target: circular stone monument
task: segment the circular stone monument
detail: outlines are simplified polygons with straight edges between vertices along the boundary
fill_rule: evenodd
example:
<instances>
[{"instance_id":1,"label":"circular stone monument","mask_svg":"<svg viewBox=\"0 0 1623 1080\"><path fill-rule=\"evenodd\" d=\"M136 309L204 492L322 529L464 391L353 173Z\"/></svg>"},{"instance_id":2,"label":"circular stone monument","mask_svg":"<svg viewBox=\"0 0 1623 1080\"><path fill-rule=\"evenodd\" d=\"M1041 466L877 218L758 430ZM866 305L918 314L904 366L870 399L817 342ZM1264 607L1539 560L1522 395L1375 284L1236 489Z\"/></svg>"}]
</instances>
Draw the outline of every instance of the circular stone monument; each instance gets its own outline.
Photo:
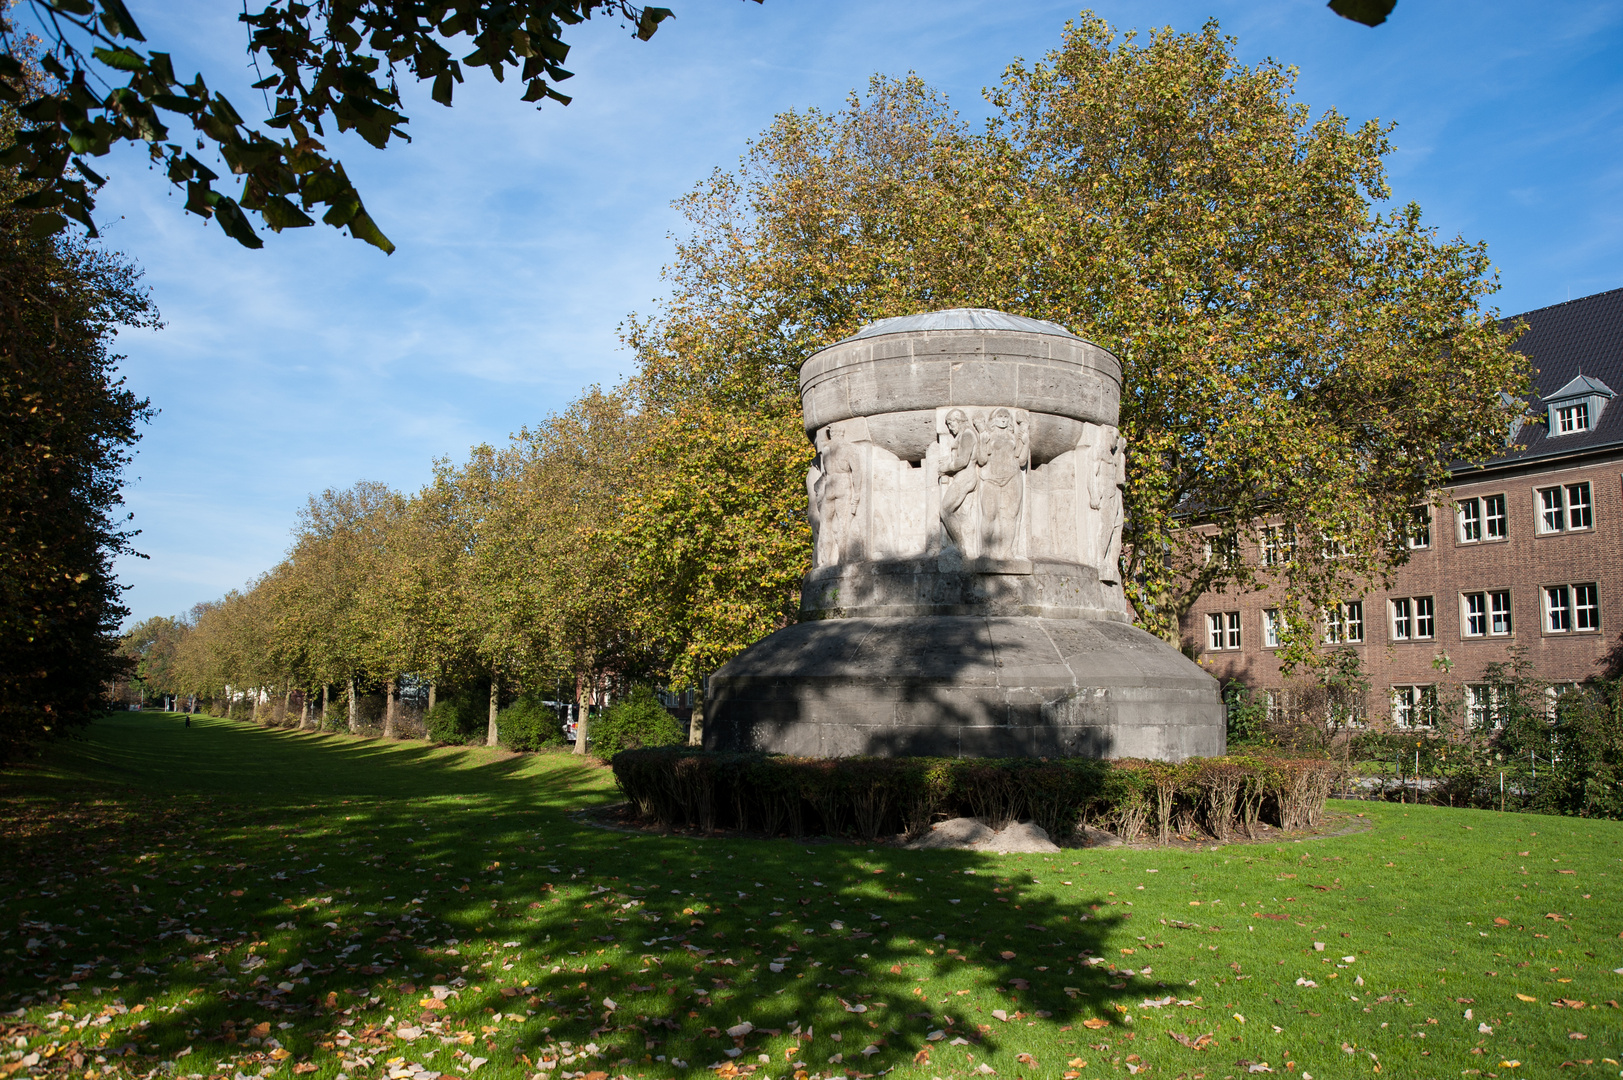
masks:
<instances>
[{"instance_id":1,"label":"circular stone monument","mask_svg":"<svg viewBox=\"0 0 1623 1080\"><path fill-rule=\"evenodd\" d=\"M1115 356L1055 324L984 309L954 309L876 322L808 358L800 377L805 429L819 452L806 481L815 560L803 583L801 621L757 642L710 677L702 738L706 749L770 751L809 756L877 755L1142 757L1176 760L1225 752L1225 715L1216 680L1177 650L1131 624L1120 580L1125 444L1117 429L1122 372Z\"/></svg>"}]
</instances>

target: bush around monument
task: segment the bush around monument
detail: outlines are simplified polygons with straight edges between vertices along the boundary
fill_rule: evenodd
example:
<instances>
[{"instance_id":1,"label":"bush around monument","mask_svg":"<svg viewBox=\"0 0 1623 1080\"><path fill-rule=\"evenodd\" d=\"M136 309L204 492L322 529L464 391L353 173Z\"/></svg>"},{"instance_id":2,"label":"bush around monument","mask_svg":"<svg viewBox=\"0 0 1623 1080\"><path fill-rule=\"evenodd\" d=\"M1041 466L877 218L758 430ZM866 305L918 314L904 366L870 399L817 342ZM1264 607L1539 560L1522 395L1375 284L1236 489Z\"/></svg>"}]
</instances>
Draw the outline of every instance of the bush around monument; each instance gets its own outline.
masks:
<instances>
[{"instance_id":1,"label":"bush around monument","mask_svg":"<svg viewBox=\"0 0 1623 1080\"><path fill-rule=\"evenodd\" d=\"M1253 834L1259 821L1290 832L1319 824L1326 800L1344 773L1343 764L1325 759L1239 756L1191 759L1178 763L1139 760L879 758L814 759L752 753L710 753L681 746L621 751L611 759L615 778L641 820L664 827L729 828L795 836L823 834L873 841L887 835L921 836L939 816L974 816L996 829L1027 817L1057 839L1069 838L1084 823L1108 829L1129 843L1150 837L1167 844L1175 835L1202 832L1220 841Z\"/></svg>"},{"instance_id":2,"label":"bush around monument","mask_svg":"<svg viewBox=\"0 0 1623 1080\"><path fill-rule=\"evenodd\" d=\"M593 753L607 761L622 752L680 744L686 742L686 736L680 724L660 702L652 689L646 686L637 686L628 697L612 706L591 720L588 727L589 744Z\"/></svg>"}]
</instances>

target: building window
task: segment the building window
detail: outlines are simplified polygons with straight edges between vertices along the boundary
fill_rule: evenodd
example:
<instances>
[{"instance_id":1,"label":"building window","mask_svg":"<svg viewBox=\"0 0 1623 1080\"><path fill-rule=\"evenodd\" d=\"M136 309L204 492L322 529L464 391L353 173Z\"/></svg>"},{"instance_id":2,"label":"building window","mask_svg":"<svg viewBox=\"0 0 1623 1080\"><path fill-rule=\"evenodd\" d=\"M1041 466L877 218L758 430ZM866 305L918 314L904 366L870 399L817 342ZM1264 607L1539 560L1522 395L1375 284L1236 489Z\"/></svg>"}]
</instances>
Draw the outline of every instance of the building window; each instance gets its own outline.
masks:
<instances>
[{"instance_id":1,"label":"building window","mask_svg":"<svg viewBox=\"0 0 1623 1080\"><path fill-rule=\"evenodd\" d=\"M1294 556L1295 540L1294 527L1290 525L1272 526L1263 527L1261 541L1261 561L1263 566L1278 566L1291 562Z\"/></svg>"},{"instance_id":2,"label":"building window","mask_svg":"<svg viewBox=\"0 0 1623 1080\"><path fill-rule=\"evenodd\" d=\"M1263 621L1264 643L1266 648L1278 648L1280 643L1280 621L1278 609L1264 609L1263 614Z\"/></svg>"},{"instance_id":3,"label":"building window","mask_svg":"<svg viewBox=\"0 0 1623 1080\"><path fill-rule=\"evenodd\" d=\"M1502 540L1508 537L1508 523L1504 494L1488 496L1482 498L1485 537L1489 540Z\"/></svg>"},{"instance_id":4,"label":"building window","mask_svg":"<svg viewBox=\"0 0 1623 1080\"><path fill-rule=\"evenodd\" d=\"M1564 518L1562 492L1560 487L1542 489L1538 490L1539 506L1540 512L1538 526L1540 533L1553 533L1561 531Z\"/></svg>"},{"instance_id":5,"label":"building window","mask_svg":"<svg viewBox=\"0 0 1623 1080\"><path fill-rule=\"evenodd\" d=\"M1571 630L1571 610L1570 593L1567 586L1552 586L1545 589L1546 632L1555 633L1567 632Z\"/></svg>"},{"instance_id":6,"label":"building window","mask_svg":"<svg viewBox=\"0 0 1623 1080\"><path fill-rule=\"evenodd\" d=\"M1345 644L1362 643L1364 639L1363 612L1361 602L1355 601L1330 607L1325 610L1325 635L1324 639L1327 644Z\"/></svg>"},{"instance_id":7,"label":"building window","mask_svg":"<svg viewBox=\"0 0 1623 1080\"><path fill-rule=\"evenodd\" d=\"M1597 584L1577 584L1572 586L1574 623L1575 631L1598 631L1600 627L1600 618L1598 588Z\"/></svg>"},{"instance_id":8,"label":"building window","mask_svg":"<svg viewBox=\"0 0 1623 1080\"><path fill-rule=\"evenodd\" d=\"M1565 486L1567 509L1567 528L1572 530L1587 529L1592 526L1590 489L1590 485L1586 483Z\"/></svg>"},{"instance_id":9,"label":"building window","mask_svg":"<svg viewBox=\"0 0 1623 1080\"><path fill-rule=\"evenodd\" d=\"M1428 548L1430 544L1431 508L1427 505L1413 508L1411 513L1410 534L1408 540L1409 547L1416 549Z\"/></svg>"},{"instance_id":10,"label":"building window","mask_svg":"<svg viewBox=\"0 0 1623 1080\"><path fill-rule=\"evenodd\" d=\"M1240 612L1208 614L1208 643L1211 650L1237 649L1241 647Z\"/></svg>"},{"instance_id":11,"label":"building window","mask_svg":"<svg viewBox=\"0 0 1623 1080\"><path fill-rule=\"evenodd\" d=\"M1466 684L1466 697L1467 719L1470 726L1475 728L1499 727L1494 701L1493 688L1487 684Z\"/></svg>"},{"instance_id":12,"label":"building window","mask_svg":"<svg viewBox=\"0 0 1623 1080\"><path fill-rule=\"evenodd\" d=\"M1394 640L1419 640L1430 639L1435 636L1435 620L1433 597L1405 597L1391 600L1392 624L1392 636Z\"/></svg>"},{"instance_id":13,"label":"building window","mask_svg":"<svg viewBox=\"0 0 1623 1080\"><path fill-rule=\"evenodd\" d=\"M1477 637L1486 636L1488 624L1487 599L1485 592L1464 595L1464 632L1466 636Z\"/></svg>"},{"instance_id":14,"label":"building window","mask_svg":"<svg viewBox=\"0 0 1623 1080\"><path fill-rule=\"evenodd\" d=\"M1558 434L1562 435L1571 434L1587 430L1590 426L1589 407L1586 402L1563 406L1557 408Z\"/></svg>"},{"instance_id":15,"label":"building window","mask_svg":"<svg viewBox=\"0 0 1623 1080\"><path fill-rule=\"evenodd\" d=\"M1489 592L1490 614L1490 632L1495 635L1508 635L1512 633L1511 605L1510 594L1508 590Z\"/></svg>"},{"instance_id":16,"label":"building window","mask_svg":"<svg viewBox=\"0 0 1623 1080\"><path fill-rule=\"evenodd\" d=\"M1395 725L1401 727L1431 727L1435 725L1438 712L1436 687L1432 685L1397 685L1392 687L1392 720Z\"/></svg>"},{"instance_id":17,"label":"building window","mask_svg":"<svg viewBox=\"0 0 1623 1080\"><path fill-rule=\"evenodd\" d=\"M1539 489L1539 532L1546 534L1570 530L1586 530L1592 527L1592 502L1590 485L1586 482L1558 487Z\"/></svg>"},{"instance_id":18,"label":"building window","mask_svg":"<svg viewBox=\"0 0 1623 1080\"><path fill-rule=\"evenodd\" d=\"M1481 541L1483 537L1482 504L1480 499L1472 498L1461 501L1458 505L1459 539L1463 543L1472 543Z\"/></svg>"}]
</instances>

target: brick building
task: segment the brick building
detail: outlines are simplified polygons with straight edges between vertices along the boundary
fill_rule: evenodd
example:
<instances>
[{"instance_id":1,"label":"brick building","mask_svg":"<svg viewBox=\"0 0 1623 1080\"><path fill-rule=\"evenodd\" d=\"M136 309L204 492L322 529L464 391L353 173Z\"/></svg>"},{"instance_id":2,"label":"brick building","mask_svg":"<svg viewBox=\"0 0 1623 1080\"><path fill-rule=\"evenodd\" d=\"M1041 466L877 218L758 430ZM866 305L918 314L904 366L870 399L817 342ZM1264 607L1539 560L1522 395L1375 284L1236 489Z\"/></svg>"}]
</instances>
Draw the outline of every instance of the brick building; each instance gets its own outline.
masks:
<instances>
[{"instance_id":1,"label":"brick building","mask_svg":"<svg viewBox=\"0 0 1623 1080\"><path fill-rule=\"evenodd\" d=\"M1387 587L1326 616L1325 638L1357 650L1371 691L1366 705L1372 718L1388 713L1396 724L1425 723L1426 707L1447 689L1479 718L1488 705L1482 674L1489 664L1509 660L1511 646L1520 646L1537 679L1555 684L1577 683L1597 674L1623 628L1623 405L1612 389L1623 392L1623 288L1526 313L1529 330L1514 346L1532 359L1542 419L1517 431L1512 451L1482 466L1459 470L1446 494L1453 510L1436 511L1411 540L1412 557ZM1222 681L1237 679L1280 702L1291 690L1276 657L1277 606L1271 590L1204 594L1181 623L1185 648ZM1243 557L1263 561L1277 556L1278 534L1264 527ZM1443 653L1452 663L1446 672L1433 663Z\"/></svg>"}]
</instances>

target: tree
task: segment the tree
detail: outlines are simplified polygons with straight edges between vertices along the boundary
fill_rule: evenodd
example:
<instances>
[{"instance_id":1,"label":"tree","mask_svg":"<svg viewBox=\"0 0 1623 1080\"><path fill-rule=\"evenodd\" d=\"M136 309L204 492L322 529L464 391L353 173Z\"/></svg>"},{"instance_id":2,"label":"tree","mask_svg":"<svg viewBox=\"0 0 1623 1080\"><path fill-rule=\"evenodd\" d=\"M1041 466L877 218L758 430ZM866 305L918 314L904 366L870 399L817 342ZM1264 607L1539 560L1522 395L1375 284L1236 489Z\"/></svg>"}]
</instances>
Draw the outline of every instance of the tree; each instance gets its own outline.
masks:
<instances>
[{"instance_id":1,"label":"tree","mask_svg":"<svg viewBox=\"0 0 1623 1080\"><path fill-rule=\"evenodd\" d=\"M972 132L919 80L876 80L840 113L785 113L752 145L736 173L716 172L680 204L692 226L668 272L674 292L653 317L634 320L629 333L656 398L775 403L793 399L798 360L874 319L951 306L987 306L1058 322L1112 350L1125 366L1121 421L1129 446L1125 582L1140 625L1167 637L1201 591L1280 580L1305 622L1402 562L1414 507L1432 500L1456 464L1500 452L1515 412L1500 395L1526 392L1528 367L1482 302L1496 287L1483 245L1439 240L1413 204L1381 215L1388 130L1372 123L1352 131L1333 110L1316 119L1292 101L1293 73L1272 61L1246 68L1213 22L1196 35L1159 30L1142 43L1088 16L1066 28L1061 46L1038 65L1013 64L990 97L995 113L983 132ZM1297 531L1297 557L1276 567L1203 555L1188 533L1196 515L1229 544L1253 543L1259 514ZM1315 635L1297 632L1289 640L1307 662Z\"/></svg>"},{"instance_id":2,"label":"tree","mask_svg":"<svg viewBox=\"0 0 1623 1080\"><path fill-rule=\"evenodd\" d=\"M118 379L111 341L119 327L157 327L158 319L134 267L120 256L79 242L39 235L36 212L8 207L31 187L10 168L0 170L0 246L0 555L0 761L37 739L58 735L87 722L102 706L104 687L126 668L117 650L116 629L125 612L112 568L113 557L129 551L133 533L119 515L120 477L151 408ZM0 128L14 128L13 116L0 111Z\"/></svg>"},{"instance_id":3,"label":"tree","mask_svg":"<svg viewBox=\"0 0 1623 1080\"><path fill-rule=\"evenodd\" d=\"M36 94L20 38L9 25L0 24L0 101L13 103L27 125L0 159L38 187L13 197L13 205L41 212L33 221L41 231L60 231L71 217L95 235L93 190L105 182L86 161L121 143L145 144L152 159L186 195L186 210L217 221L225 233L251 249L263 246L244 211L256 213L271 231L314 225L309 213L324 207L322 220L388 252L394 247L368 213L342 165L323 145L328 123L339 133L354 131L377 149L408 136L397 79L404 74L431 84L432 99L448 108L467 68L485 67L499 83L512 71L523 85L522 101L569 103L556 86L569 77L564 29L599 15L622 18L645 41L672 12L623 0L278 0L241 15L256 71L270 71L252 87L275 97L267 120L251 126L225 96L208 88L200 74L184 82L168 52L151 50L123 0L26 0L47 42L41 65L53 81ZM244 179L236 198L214 187L220 176L195 158L184 143L212 144L231 173ZM451 50L465 34L475 48L458 60ZM191 136L171 134L169 123L190 124Z\"/></svg>"},{"instance_id":4,"label":"tree","mask_svg":"<svg viewBox=\"0 0 1623 1080\"><path fill-rule=\"evenodd\" d=\"M133 661L133 677L140 681L145 692L165 695L183 693L177 662L179 649L190 628L184 621L166 616L153 616L137 624L120 637L120 654Z\"/></svg>"}]
</instances>

